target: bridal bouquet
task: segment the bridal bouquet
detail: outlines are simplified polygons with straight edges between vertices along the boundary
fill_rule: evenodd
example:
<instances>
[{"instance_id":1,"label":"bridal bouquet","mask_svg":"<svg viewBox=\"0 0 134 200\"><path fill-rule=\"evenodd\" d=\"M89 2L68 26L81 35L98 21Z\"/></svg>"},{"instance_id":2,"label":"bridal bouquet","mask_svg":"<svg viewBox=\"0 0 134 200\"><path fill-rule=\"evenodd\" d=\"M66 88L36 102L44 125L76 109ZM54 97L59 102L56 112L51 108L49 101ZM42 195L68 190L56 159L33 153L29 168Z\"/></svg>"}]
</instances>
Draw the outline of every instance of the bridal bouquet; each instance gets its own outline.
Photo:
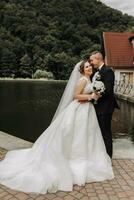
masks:
<instances>
[{"instance_id":1,"label":"bridal bouquet","mask_svg":"<svg viewBox=\"0 0 134 200\"><path fill-rule=\"evenodd\" d=\"M101 81L94 81L93 84L93 91L95 92L99 92L100 94L104 93L105 89L104 83Z\"/></svg>"},{"instance_id":2,"label":"bridal bouquet","mask_svg":"<svg viewBox=\"0 0 134 200\"><path fill-rule=\"evenodd\" d=\"M100 80L101 78L101 74L100 76L99 72L96 72L95 76L94 74L92 85L93 83L93 92L101 94L105 92L105 88L104 83ZM92 103L97 104L97 100L93 100L95 101Z\"/></svg>"}]
</instances>

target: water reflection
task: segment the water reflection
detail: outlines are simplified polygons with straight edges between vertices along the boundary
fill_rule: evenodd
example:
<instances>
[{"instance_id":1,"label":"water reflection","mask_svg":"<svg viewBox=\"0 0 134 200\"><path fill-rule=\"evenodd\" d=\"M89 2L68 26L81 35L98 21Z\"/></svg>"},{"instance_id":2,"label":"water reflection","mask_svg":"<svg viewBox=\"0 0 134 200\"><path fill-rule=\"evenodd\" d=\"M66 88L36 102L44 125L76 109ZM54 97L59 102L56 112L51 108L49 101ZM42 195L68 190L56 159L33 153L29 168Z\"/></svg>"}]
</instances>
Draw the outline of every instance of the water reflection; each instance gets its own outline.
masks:
<instances>
[{"instance_id":1,"label":"water reflection","mask_svg":"<svg viewBox=\"0 0 134 200\"><path fill-rule=\"evenodd\" d=\"M37 139L40 134L48 127L50 123L65 86L65 83L61 83L45 82L40 81L36 82L26 81L0 81L0 111L1 109L0 116L0 130L33 142Z\"/></svg>"},{"instance_id":2,"label":"water reflection","mask_svg":"<svg viewBox=\"0 0 134 200\"><path fill-rule=\"evenodd\" d=\"M0 81L0 130L16 136L30 141L34 142L44 130L48 127L55 112L57 106L62 94L66 84L65 82L37 81ZM120 110L116 110L113 116L112 126L114 134L114 137L118 138L119 137L131 137L131 139L134 143L134 104L125 102L120 100L119 102L121 108Z\"/></svg>"},{"instance_id":3,"label":"water reflection","mask_svg":"<svg viewBox=\"0 0 134 200\"><path fill-rule=\"evenodd\" d=\"M118 100L120 106L120 110L118 110L116 109L113 115L112 127L113 131L114 138L119 138L126 137L130 138L133 142L134 144L134 104L123 100Z\"/></svg>"}]
</instances>

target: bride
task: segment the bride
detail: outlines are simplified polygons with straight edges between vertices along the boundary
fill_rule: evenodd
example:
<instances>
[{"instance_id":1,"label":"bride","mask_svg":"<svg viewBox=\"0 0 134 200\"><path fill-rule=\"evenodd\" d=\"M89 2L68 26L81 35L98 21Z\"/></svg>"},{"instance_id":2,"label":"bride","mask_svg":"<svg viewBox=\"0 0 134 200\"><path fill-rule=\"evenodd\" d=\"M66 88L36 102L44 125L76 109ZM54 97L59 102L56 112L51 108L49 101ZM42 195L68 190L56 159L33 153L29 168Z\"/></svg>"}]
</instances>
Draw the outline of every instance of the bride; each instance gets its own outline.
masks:
<instances>
[{"instance_id":1,"label":"bride","mask_svg":"<svg viewBox=\"0 0 134 200\"><path fill-rule=\"evenodd\" d=\"M72 191L74 183L82 187L85 183L101 181L114 178L110 157L107 154L98 123L94 107L90 100L95 98L95 94L93 92L90 77L92 73L92 68L86 60L81 62L77 63L71 75L57 110L50 125L35 142L32 148L8 151L4 160L0 161L0 183L16 190L30 193L31 192L44 194L48 192L52 193L58 190L67 191ZM88 100L84 103L81 103L80 100Z\"/></svg>"}]
</instances>

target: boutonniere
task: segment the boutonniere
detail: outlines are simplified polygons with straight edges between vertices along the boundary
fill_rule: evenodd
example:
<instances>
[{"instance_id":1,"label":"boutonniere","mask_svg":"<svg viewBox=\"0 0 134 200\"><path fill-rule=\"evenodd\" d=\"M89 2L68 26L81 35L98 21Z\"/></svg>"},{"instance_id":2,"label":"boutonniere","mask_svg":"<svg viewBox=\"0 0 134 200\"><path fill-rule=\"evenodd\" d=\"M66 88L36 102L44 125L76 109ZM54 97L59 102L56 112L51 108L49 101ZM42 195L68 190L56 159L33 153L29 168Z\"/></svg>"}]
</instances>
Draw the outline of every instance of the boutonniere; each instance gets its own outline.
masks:
<instances>
[{"instance_id":1,"label":"boutonniere","mask_svg":"<svg viewBox=\"0 0 134 200\"><path fill-rule=\"evenodd\" d=\"M93 77L93 81L100 81L101 80L101 76L98 70Z\"/></svg>"},{"instance_id":2,"label":"boutonniere","mask_svg":"<svg viewBox=\"0 0 134 200\"><path fill-rule=\"evenodd\" d=\"M99 71L95 72L97 73L96 76L96 81L97 81L101 80L101 76Z\"/></svg>"}]
</instances>

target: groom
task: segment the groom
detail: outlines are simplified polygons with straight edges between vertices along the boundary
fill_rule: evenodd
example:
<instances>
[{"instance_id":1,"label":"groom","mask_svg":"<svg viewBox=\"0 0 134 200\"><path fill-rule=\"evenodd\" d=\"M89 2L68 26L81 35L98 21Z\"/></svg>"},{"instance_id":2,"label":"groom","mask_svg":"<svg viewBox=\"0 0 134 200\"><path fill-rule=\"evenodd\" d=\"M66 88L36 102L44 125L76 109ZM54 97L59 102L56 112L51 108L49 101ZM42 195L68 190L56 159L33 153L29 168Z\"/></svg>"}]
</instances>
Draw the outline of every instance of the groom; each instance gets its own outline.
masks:
<instances>
[{"instance_id":1,"label":"groom","mask_svg":"<svg viewBox=\"0 0 134 200\"><path fill-rule=\"evenodd\" d=\"M114 109L115 108L119 108L119 107L114 96L114 82L115 78L113 70L109 67L105 65L103 61L103 57L101 53L97 51L95 51L91 53L89 60L91 64L97 71L99 71L101 79L99 80L102 81L104 83L105 87L105 93L97 100L97 104L95 104L95 108L99 124L102 134L108 155L112 158L113 151L112 136L111 126L112 116Z\"/></svg>"}]
</instances>

